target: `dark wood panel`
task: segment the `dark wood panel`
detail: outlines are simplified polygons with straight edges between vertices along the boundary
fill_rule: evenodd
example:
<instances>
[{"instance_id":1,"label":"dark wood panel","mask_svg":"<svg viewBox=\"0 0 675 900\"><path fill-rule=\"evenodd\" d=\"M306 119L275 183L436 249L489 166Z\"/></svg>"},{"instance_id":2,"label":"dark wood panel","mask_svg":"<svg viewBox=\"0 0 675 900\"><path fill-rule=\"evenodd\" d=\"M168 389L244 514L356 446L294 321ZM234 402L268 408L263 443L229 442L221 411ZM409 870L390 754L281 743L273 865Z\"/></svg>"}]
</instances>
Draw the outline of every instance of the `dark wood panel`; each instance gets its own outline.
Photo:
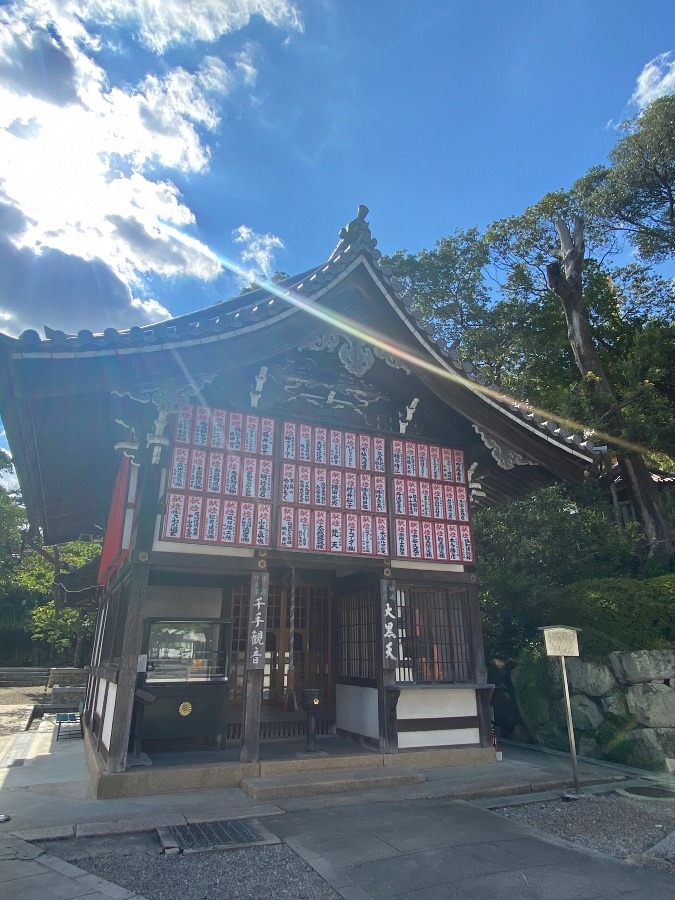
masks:
<instances>
[{"instance_id":1,"label":"dark wood panel","mask_svg":"<svg viewBox=\"0 0 675 900\"><path fill-rule=\"evenodd\" d=\"M399 733L406 732L429 731L454 730L470 728L478 728L479 722L477 716L466 716L462 717L435 718L415 719L399 719L397 723L397 729Z\"/></svg>"}]
</instances>

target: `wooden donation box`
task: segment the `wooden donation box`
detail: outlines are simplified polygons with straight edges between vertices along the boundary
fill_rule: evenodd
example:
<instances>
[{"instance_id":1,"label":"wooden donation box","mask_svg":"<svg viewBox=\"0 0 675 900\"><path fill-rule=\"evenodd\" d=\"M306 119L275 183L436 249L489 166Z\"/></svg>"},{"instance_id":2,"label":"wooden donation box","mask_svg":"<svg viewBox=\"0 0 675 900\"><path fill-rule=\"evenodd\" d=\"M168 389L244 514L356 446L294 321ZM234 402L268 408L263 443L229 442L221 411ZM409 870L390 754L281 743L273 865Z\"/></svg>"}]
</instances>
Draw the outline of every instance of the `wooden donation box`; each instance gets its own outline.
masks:
<instances>
[{"instance_id":1,"label":"wooden donation box","mask_svg":"<svg viewBox=\"0 0 675 900\"><path fill-rule=\"evenodd\" d=\"M143 691L155 699L143 704L141 737L145 739L166 739L207 737L219 737L224 740L227 716L229 661L229 648L231 644L231 622L221 619L196 619L190 620L154 619L147 622L148 636L147 672Z\"/></svg>"}]
</instances>

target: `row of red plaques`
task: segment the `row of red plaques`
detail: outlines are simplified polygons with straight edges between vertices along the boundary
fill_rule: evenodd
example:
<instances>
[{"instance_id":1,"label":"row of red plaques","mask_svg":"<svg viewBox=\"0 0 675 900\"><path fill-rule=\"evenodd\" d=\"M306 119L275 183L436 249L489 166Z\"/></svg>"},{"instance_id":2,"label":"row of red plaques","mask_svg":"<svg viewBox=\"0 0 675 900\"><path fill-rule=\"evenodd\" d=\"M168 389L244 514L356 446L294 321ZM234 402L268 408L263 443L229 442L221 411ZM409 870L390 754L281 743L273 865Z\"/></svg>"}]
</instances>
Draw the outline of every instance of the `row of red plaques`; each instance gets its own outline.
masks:
<instances>
[{"instance_id":1,"label":"row of red plaques","mask_svg":"<svg viewBox=\"0 0 675 900\"><path fill-rule=\"evenodd\" d=\"M275 435L280 428L282 436L281 460L379 473L449 482L465 483L466 473L463 452L436 445L398 439L391 439L391 467L387 470L386 453L386 438L293 422L280 423L269 417L187 405L179 410L175 432L175 443L203 450L211 449L225 453L239 453L266 458L273 458Z\"/></svg>"},{"instance_id":2,"label":"row of red plaques","mask_svg":"<svg viewBox=\"0 0 675 900\"><path fill-rule=\"evenodd\" d=\"M267 548L271 543L272 504L220 499L170 493L168 497L163 533L164 539L235 546ZM389 519L385 516L371 515L282 506L279 511L279 526L276 544L279 549L347 554L390 556ZM395 518L393 555L402 558L451 562L474 562L474 556L471 530L468 524L425 521L413 518Z\"/></svg>"}]
</instances>

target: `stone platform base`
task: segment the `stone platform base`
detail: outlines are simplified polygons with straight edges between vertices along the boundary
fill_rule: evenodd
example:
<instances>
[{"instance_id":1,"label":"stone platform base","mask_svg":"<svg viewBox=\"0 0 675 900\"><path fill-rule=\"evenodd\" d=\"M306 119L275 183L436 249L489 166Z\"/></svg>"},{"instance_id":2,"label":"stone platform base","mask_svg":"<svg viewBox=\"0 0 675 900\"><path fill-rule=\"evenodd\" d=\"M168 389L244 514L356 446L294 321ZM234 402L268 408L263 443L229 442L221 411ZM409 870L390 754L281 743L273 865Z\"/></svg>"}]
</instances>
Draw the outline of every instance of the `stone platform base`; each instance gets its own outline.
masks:
<instances>
[{"instance_id":1,"label":"stone platform base","mask_svg":"<svg viewBox=\"0 0 675 900\"><path fill-rule=\"evenodd\" d=\"M300 785L303 776L307 776L307 786L295 790L303 790L301 795L326 793L321 784L337 782L336 776L322 779L316 775L339 772L343 785L335 790L352 790L365 789L385 785L372 783L362 774L366 771L373 773L374 781L396 778L405 780L396 783L419 783L421 770L440 767L494 764L496 760L494 748L466 747L438 748L387 754L376 753L299 758L293 754L287 759L277 759L251 763L242 763L233 759L213 762L134 768L122 773L105 773L101 759L92 745L90 733L85 730L85 746L95 796L99 799L110 799L189 791L207 790L225 787L241 787L251 793L256 782L265 778L298 776ZM358 776L350 776L350 770L358 770Z\"/></svg>"}]
</instances>

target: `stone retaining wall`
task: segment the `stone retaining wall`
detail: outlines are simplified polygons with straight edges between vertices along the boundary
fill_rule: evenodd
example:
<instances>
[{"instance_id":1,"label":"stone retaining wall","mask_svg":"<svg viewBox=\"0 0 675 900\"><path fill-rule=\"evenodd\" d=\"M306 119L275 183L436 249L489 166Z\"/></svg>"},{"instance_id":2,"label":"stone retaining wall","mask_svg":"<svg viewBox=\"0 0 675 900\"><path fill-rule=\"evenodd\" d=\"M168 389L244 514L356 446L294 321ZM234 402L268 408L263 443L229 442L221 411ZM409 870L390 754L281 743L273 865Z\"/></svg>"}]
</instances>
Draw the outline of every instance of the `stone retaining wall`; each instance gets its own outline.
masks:
<instances>
[{"instance_id":1,"label":"stone retaining wall","mask_svg":"<svg viewBox=\"0 0 675 900\"><path fill-rule=\"evenodd\" d=\"M71 686L86 687L89 672L88 668L64 667L55 667L50 669L48 687L52 688L56 685L63 686Z\"/></svg>"},{"instance_id":2,"label":"stone retaining wall","mask_svg":"<svg viewBox=\"0 0 675 900\"><path fill-rule=\"evenodd\" d=\"M578 753L585 756L608 759L625 764L660 771L668 770L666 760L675 758L675 650L649 651L610 653L607 665L570 658L566 659L573 720ZM544 696L537 710L536 722L528 722L533 739L538 743L560 749L568 748L560 660L552 657L549 661L550 680L547 700ZM518 669L514 669L512 676L517 698L519 692Z\"/></svg>"}]
</instances>

